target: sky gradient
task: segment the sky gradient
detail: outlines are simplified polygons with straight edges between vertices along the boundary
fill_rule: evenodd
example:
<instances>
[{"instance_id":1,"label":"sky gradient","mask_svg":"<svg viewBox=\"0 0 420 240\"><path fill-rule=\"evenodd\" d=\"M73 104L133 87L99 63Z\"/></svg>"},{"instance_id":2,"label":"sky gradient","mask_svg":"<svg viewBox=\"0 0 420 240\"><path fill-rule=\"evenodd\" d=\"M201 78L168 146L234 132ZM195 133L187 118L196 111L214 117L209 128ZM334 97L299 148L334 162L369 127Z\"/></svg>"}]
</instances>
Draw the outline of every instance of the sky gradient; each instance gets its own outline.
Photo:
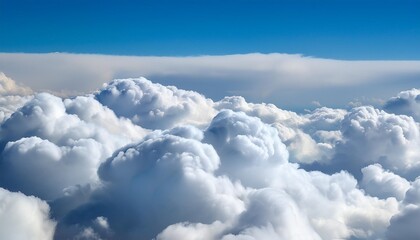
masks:
<instances>
[{"instance_id":1,"label":"sky gradient","mask_svg":"<svg viewBox=\"0 0 420 240\"><path fill-rule=\"evenodd\" d=\"M39 53L53 52L92 53L119 55L187 56L192 55L220 55L257 52L266 53L297 53L315 57L356 60L418 60L420 55L420 1L411 0L353 1L324 0L320 1L301 0L297 1L260 1L252 0L234 1L167 1L163 0L151 1L84 1L80 0L66 1L43 0L39 1L23 0L10 1L0 0L0 52L16 52Z\"/></svg>"}]
</instances>

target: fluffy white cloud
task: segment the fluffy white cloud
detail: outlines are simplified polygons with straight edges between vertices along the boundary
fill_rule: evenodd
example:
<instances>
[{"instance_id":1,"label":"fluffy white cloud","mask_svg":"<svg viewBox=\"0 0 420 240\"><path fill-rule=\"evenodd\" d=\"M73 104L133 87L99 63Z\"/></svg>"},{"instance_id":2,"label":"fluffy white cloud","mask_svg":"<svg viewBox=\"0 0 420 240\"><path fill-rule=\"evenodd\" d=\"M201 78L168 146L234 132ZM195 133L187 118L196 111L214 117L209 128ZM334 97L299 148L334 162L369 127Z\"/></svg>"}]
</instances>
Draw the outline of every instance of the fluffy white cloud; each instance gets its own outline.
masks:
<instances>
[{"instance_id":1,"label":"fluffy white cloud","mask_svg":"<svg viewBox=\"0 0 420 240\"><path fill-rule=\"evenodd\" d=\"M259 104L251 103L246 102L245 98L238 96L233 96L229 97L226 97L219 101L215 103L215 108L219 110L225 109L229 109L235 111L245 112L248 116L254 116L259 118L265 123L270 124L277 123L281 123L286 126L290 127L294 127L299 126L303 124L307 121L305 117L301 116L294 112L281 109L277 107L273 104L267 104L263 103Z\"/></svg>"},{"instance_id":2,"label":"fluffy white cloud","mask_svg":"<svg viewBox=\"0 0 420 240\"><path fill-rule=\"evenodd\" d=\"M330 176L320 173L311 173L287 167L281 172L282 176L277 179L281 185L273 186L250 191L245 199L246 203L245 210L232 222L221 222L217 221L210 224L188 223L180 223L169 226L159 235L157 239L169 239L173 236L180 238L186 237L192 239L349 239L353 238L360 239L380 239L384 237L390 219L398 210L397 202L392 198L385 201L366 196L355 186L355 180L345 173Z\"/></svg>"},{"instance_id":3,"label":"fluffy white cloud","mask_svg":"<svg viewBox=\"0 0 420 240\"><path fill-rule=\"evenodd\" d=\"M402 114L406 115L411 116L417 121L419 122L420 120L420 90L418 89L410 89L412 90L404 91L400 92L397 96L390 99L385 103L384 108L386 111L391 112L397 114Z\"/></svg>"},{"instance_id":4,"label":"fluffy white cloud","mask_svg":"<svg viewBox=\"0 0 420 240\"><path fill-rule=\"evenodd\" d=\"M420 234L420 230L418 226L420 219L420 177L418 177L411 185L406 194L401 207L402 209L399 213L392 217L390 225L387 232L387 239L391 240L398 239L405 239L412 240L417 239Z\"/></svg>"},{"instance_id":5,"label":"fluffy white cloud","mask_svg":"<svg viewBox=\"0 0 420 240\"><path fill-rule=\"evenodd\" d=\"M361 185L364 189L369 195L378 197L383 198L394 197L399 200L403 200L405 196L407 191L410 187L410 183L406 179L399 176L389 171L384 170L380 164L374 164L368 166L361 169L363 176L361 183Z\"/></svg>"},{"instance_id":6,"label":"fluffy white cloud","mask_svg":"<svg viewBox=\"0 0 420 240\"><path fill-rule=\"evenodd\" d=\"M174 224L169 226L163 231L158 235L156 239L161 240L179 239L192 240L196 240L200 239L205 240L211 240L215 239L220 238L220 236L226 228L225 224L219 221L216 221L210 224L194 223L185 222Z\"/></svg>"},{"instance_id":7,"label":"fluffy white cloud","mask_svg":"<svg viewBox=\"0 0 420 240\"><path fill-rule=\"evenodd\" d=\"M33 97L29 95L32 93L32 90L26 87L16 84L16 82L6 76L4 73L0 72L0 123L9 117L15 111L22 106Z\"/></svg>"},{"instance_id":8,"label":"fluffy white cloud","mask_svg":"<svg viewBox=\"0 0 420 240\"><path fill-rule=\"evenodd\" d=\"M186 239L221 239L225 240L242 239L321 239L308 222L307 217L302 213L288 194L282 191L271 189L261 189L252 191L248 194L246 210L238 216L234 222L223 223L216 221L211 224L191 223L179 223L170 226L157 236L159 240L179 238Z\"/></svg>"},{"instance_id":9,"label":"fluffy white cloud","mask_svg":"<svg viewBox=\"0 0 420 240\"><path fill-rule=\"evenodd\" d=\"M52 215L58 222L55 239L151 239L298 239L383 239L400 233L404 222L415 223L420 199L420 181L415 179L420 170L418 147L420 143L419 124L410 117L392 114L370 107L359 107L348 111L323 107L301 114L281 109L272 104L247 103L243 97L227 97L216 103L197 93L153 83L143 78L135 79L115 80L91 95L62 99L46 93L38 94L21 103L22 107L11 107L0 127L0 186L49 201ZM142 128L157 129L152 132ZM308 171L315 168L322 171ZM37 224L44 222L38 219Z\"/></svg>"},{"instance_id":10,"label":"fluffy white cloud","mask_svg":"<svg viewBox=\"0 0 420 240\"><path fill-rule=\"evenodd\" d=\"M27 196L21 193L11 192L0 187L0 239L17 240L24 240L28 239L43 240L53 239L53 236L56 224L49 216L49 207L47 203L33 196Z\"/></svg>"},{"instance_id":11,"label":"fluffy white cloud","mask_svg":"<svg viewBox=\"0 0 420 240\"><path fill-rule=\"evenodd\" d=\"M347 111L343 109L334 109L325 107L321 107L314 110L310 113L305 115L309 120L306 125L305 129L310 132L315 132L323 130L324 131L331 131L338 130L340 127L341 121L346 117Z\"/></svg>"},{"instance_id":12,"label":"fluffy white cloud","mask_svg":"<svg viewBox=\"0 0 420 240\"><path fill-rule=\"evenodd\" d=\"M94 125L100 131L105 130L108 134L112 135L115 141L119 141L118 140L126 142L132 140L139 139L145 135L146 131L139 127L135 125L128 119L122 118L118 118L114 112L91 97L78 97L71 99L65 99L63 102L65 106L67 114L75 115L82 121L88 124ZM101 142L109 141L113 139L99 138ZM110 147L111 151L115 148ZM122 145L119 142L118 145Z\"/></svg>"},{"instance_id":13,"label":"fluffy white cloud","mask_svg":"<svg viewBox=\"0 0 420 240\"><path fill-rule=\"evenodd\" d=\"M231 229L229 234L224 234L226 235L222 238L227 240L232 239L299 239L321 239L309 223L308 218L299 208L292 197L284 191L272 189L260 189L250 193L247 200L248 200L247 210L239 216L235 227Z\"/></svg>"},{"instance_id":14,"label":"fluffy white cloud","mask_svg":"<svg viewBox=\"0 0 420 240\"><path fill-rule=\"evenodd\" d=\"M212 145L222 159L221 167L218 169L218 173L227 175L235 180L240 180L245 186L258 187L266 186L277 173L277 168L288 161L288 153L285 146L280 140L276 130L262 123L260 119L253 117L249 117L244 113L227 110L219 113L213 120L205 132L205 137L204 141Z\"/></svg>"},{"instance_id":15,"label":"fluffy white cloud","mask_svg":"<svg viewBox=\"0 0 420 240\"><path fill-rule=\"evenodd\" d=\"M207 122L214 116L215 112L212 107L213 101L195 92L182 90L172 86L165 87L159 84L155 84L144 78L136 79L123 79L115 80L107 85L96 94L98 101L112 109L118 116L129 118L135 123L143 127L151 129L163 129L174 126L181 123L188 124L201 125Z\"/></svg>"},{"instance_id":16,"label":"fluffy white cloud","mask_svg":"<svg viewBox=\"0 0 420 240\"><path fill-rule=\"evenodd\" d=\"M16 95L4 96L0 95L0 123L4 122L7 118L9 118L11 114L21 107L27 102L32 99L32 96L20 96Z\"/></svg>"},{"instance_id":17,"label":"fluffy white cloud","mask_svg":"<svg viewBox=\"0 0 420 240\"><path fill-rule=\"evenodd\" d=\"M18 190L28 194L34 194L48 200L53 199L63 194L63 190L68 187L78 184L94 183L97 179L96 174L97 167L101 158L101 145L92 139L79 140L75 141L71 146L64 146L60 147L47 140L43 140L37 137L32 137L28 138L23 138L17 141L8 143L3 152L1 167L1 184L9 189Z\"/></svg>"},{"instance_id":18,"label":"fluffy white cloud","mask_svg":"<svg viewBox=\"0 0 420 240\"><path fill-rule=\"evenodd\" d=\"M367 239L374 239L382 235L389 223L390 217L397 212L398 208L397 201L392 198L385 200L381 200L367 196L361 190L357 188L357 182L351 175L346 172L340 172L332 175L328 175L320 172L308 172L302 169L297 169L296 166L288 165L283 168L275 182L274 187L283 189L292 196L299 208L309 219L311 224L322 239L344 239L352 237Z\"/></svg>"},{"instance_id":19,"label":"fluffy white cloud","mask_svg":"<svg viewBox=\"0 0 420 240\"><path fill-rule=\"evenodd\" d=\"M0 95L4 96L5 95L19 95L21 96L28 95L32 94L32 90L29 88L25 86L17 84L17 83L10 78L6 76L3 72L0 72Z\"/></svg>"},{"instance_id":20,"label":"fluffy white cloud","mask_svg":"<svg viewBox=\"0 0 420 240\"><path fill-rule=\"evenodd\" d=\"M16 112L1 125L1 145L2 151L0 159L0 185L16 191L21 191L27 194L33 194L44 199L53 199L62 195L65 188L78 184L94 183L98 180L96 172L100 163L112 154L114 150L144 136L145 131L127 120L117 118L113 112L89 97L80 97L63 100L52 95L43 93L37 95Z\"/></svg>"},{"instance_id":21,"label":"fluffy white cloud","mask_svg":"<svg viewBox=\"0 0 420 240\"><path fill-rule=\"evenodd\" d=\"M325 159L329 159L333 152L332 149L337 139L331 139L340 137L332 130L337 129L346 112L345 110L338 109L320 108L315 110L311 113L303 116L291 111L280 109L273 104L261 104L247 103L243 97L235 96L233 97L227 97L215 103L215 108L219 110L226 109L243 112L248 115L257 117L263 122L276 128L280 138L287 148L290 153L290 161L301 163L312 163L316 161L325 161Z\"/></svg>"},{"instance_id":22,"label":"fluffy white cloud","mask_svg":"<svg viewBox=\"0 0 420 240\"><path fill-rule=\"evenodd\" d=\"M142 236L149 239L155 236L167 226L180 222L188 221L206 223L210 223L216 220L226 220L243 211L244 205L240 197L244 189L233 183L226 177L217 177L212 174L218 167L220 163L219 157L212 147L197 140L177 136L170 131L161 133L157 132L153 133L137 144L131 145L118 151L102 165L99 171L99 175L106 183L105 188L97 190L91 204L90 209L97 209L102 216L108 218L110 227L120 238L133 239ZM85 208L83 207L73 212L66 218L73 219L81 219L89 222L89 210L85 213L81 211ZM192 127L183 131L200 131ZM65 226L62 232L66 231Z\"/></svg>"},{"instance_id":23,"label":"fluffy white cloud","mask_svg":"<svg viewBox=\"0 0 420 240\"><path fill-rule=\"evenodd\" d=\"M178 127L169 130L152 132L139 143L132 144L115 152L99 169L99 176L104 182L104 187L95 190L89 202L70 212L59 225L58 236L63 237L78 233L92 233L92 221L99 216L107 217L110 229L118 236L127 239L133 239L143 236L147 238L170 239L174 237L184 238L223 239L282 239L332 239L352 237L374 239L382 236L389 224L389 220L398 210L397 201L393 198L382 200L367 196L357 186L357 182L352 176L345 172L329 175L318 172L307 172L288 162L288 154L285 146L281 142L276 130L255 117L250 117L243 113L224 110L217 115L203 132L195 127Z\"/></svg>"},{"instance_id":24,"label":"fluffy white cloud","mask_svg":"<svg viewBox=\"0 0 420 240\"><path fill-rule=\"evenodd\" d=\"M331 169L336 170L344 169L347 170L359 178L361 177L361 173L360 169L374 163L379 163L386 169L406 178L413 179L420 174L420 150L418 147L420 143L420 135L419 124L414 121L413 118L402 115L396 115L368 106L353 109L342 121L340 130L342 134L343 139L338 142L335 147L335 154Z\"/></svg>"}]
</instances>

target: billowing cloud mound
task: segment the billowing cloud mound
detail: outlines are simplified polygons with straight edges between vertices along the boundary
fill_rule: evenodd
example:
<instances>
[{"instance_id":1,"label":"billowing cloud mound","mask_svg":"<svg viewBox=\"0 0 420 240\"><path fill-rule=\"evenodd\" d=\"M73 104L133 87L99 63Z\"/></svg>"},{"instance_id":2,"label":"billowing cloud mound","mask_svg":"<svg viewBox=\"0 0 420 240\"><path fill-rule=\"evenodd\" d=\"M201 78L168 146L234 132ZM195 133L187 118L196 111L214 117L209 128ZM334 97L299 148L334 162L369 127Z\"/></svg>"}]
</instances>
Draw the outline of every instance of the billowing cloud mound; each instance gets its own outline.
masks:
<instances>
[{"instance_id":1,"label":"billowing cloud mound","mask_svg":"<svg viewBox=\"0 0 420 240\"><path fill-rule=\"evenodd\" d=\"M420 90L418 89L410 89L412 90L400 92L397 96L390 99L385 103L384 108L386 111L398 114L402 114L406 115L411 116L417 121L420 121Z\"/></svg>"},{"instance_id":2,"label":"billowing cloud mound","mask_svg":"<svg viewBox=\"0 0 420 240\"><path fill-rule=\"evenodd\" d=\"M31 239L38 240L44 240L53 239L53 236L56 224L53 220L50 219L49 212L49 207L47 203L33 196L26 196L21 193L14 193L0 187L0 239L19 240Z\"/></svg>"},{"instance_id":3,"label":"billowing cloud mound","mask_svg":"<svg viewBox=\"0 0 420 240\"><path fill-rule=\"evenodd\" d=\"M310 163L317 161L322 161L329 158L332 153L333 143L335 138L339 138L339 136L334 130L338 129L340 122L345 115L346 111L339 109L320 108L311 113L304 116L298 115L297 113L280 109L272 104L259 104L247 103L243 97L226 97L220 101L215 103L215 108L219 110L226 109L243 112L248 115L257 117L263 122L276 128L279 136L282 141L287 147L290 153L291 162Z\"/></svg>"},{"instance_id":4,"label":"billowing cloud mound","mask_svg":"<svg viewBox=\"0 0 420 240\"><path fill-rule=\"evenodd\" d=\"M24 105L24 103L30 100L31 98L30 94L32 93L31 89L19 85L14 81L6 76L4 73L0 72L0 122L2 122L9 117L15 111L19 108Z\"/></svg>"},{"instance_id":5,"label":"billowing cloud mound","mask_svg":"<svg viewBox=\"0 0 420 240\"><path fill-rule=\"evenodd\" d=\"M6 76L3 72L0 72L0 95L28 95L32 93L32 90L29 88L18 84L14 81Z\"/></svg>"},{"instance_id":6,"label":"billowing cloud mound","mask_svg":"<svg viewBox=\"0 0 420 240\"><path fill-rule=\"evenodd\" d=\"M363 176L361 184L364 188L366 192L373 196L379 197L384 199L390 197L394 197L399 200L403 200L405 196L407 191L410 187L410 183L405 179L389 171L385 171L380 164L374 164L368 166L361 169Z\"/></svg>"},{"instance_id":7,"label":"billowing cloud mound","mask_svg":"<svg viewBox=\"0 0 420 240\"><path fill-rule=\"evenodd\" d=\"M218 172L229 176L235 180L239 180L247 186L264 186L275 177L277 167L288 161L288 153L285 146L281 143L276 130L264 124L257 118L250 117L241 112L221 111L213 120L205 132L205 141L211 144L222 158L222 164ZM252 174L256 172L260 174Z\"/></svg>"},{"instance_id":8,"label":"billowing cloud mound","mask_svg":"<svg viewBox=\"0 0 420 240\"><path fill-rule=\"evenodd\" d=\"M20 96L16 95L4 96L0 95L0 122L2 122L9 118L11 114L21 107L28 101L32 99L32 96Z\"/></svg>"},{"instance_id":9,"label":"billowing cloud mound","mask_svg":"<svg viewBox=\"0 0 420 240\"><path fill-rule=\"evenodd\" d=\"M390 226L387 233L387 238L391 240L398 239L405 239L412 240L417 239L420 234L420 230L418 226L418 222L420 221L420 176L411 184L411 186L406 193L405 198L403 202L404 203L403 208L401 212L392 217Z\"/></svg>"},{"instance_id":10,"label":"billowing cloud mound","mask_svg":"<svg viewBox=\"0 0 420 240\"><path fill-rule=\"evenodd\" d=\"M329 239L344 238L352 236L364 238L382 236L392 215L397 211L397 203L396 199L380 200L365 195L356 187L357 181L345 172L330 176L319 172L309 173L288 162L287 150L280 140L275 129L263 123L257 118L241 113L226 110L220 112L212 121L204 132L194 127L179 127L161 132L154 132L147 136L140 142L117 151L99 169L99 174L105 185L94 192L90 201L69 213L59 227L58 237L62 237L89 229L96 218L103 217L108 219L110 229L115 234L126 239L135 239L137 235L149 239L159 234L159 238L165 239L174 236L198 236L209 239L241 239L247 237L254 239L303 239ZM76 227L81 223L85 223L82 227Z\"/></svg>"},{"instance_id":11,"label":"billowing cloud mound","mask_svg":"<svg viewBox=\"0 0 420 240\"><path fill-rule=\"evenodd\" d=\"M59 98L45 93L37 95L18 110L2 124L0 141L2 150L0 161L0 185L14 191L21 191L27 194L33 194L44 199L53 199L62 194L65 188L78 184L94 183L97 179L96 171L100 163L112 154L114 150L125 145L136 139L140 139L145 131L124 119L119 119L108 109L89 97L80 97L63 101Z\"/></svg>"},{"instance_id":12,"label":"billowing cloud mound","mask_svg":"<svg viewBox=\"0 0 420 240\"><path fill-rule=\"evenodd\" d=\"M409 117L402 115L398 115L390 114L384 111L378 110L371 107L359 107L352 110L342 121L340 130L344 138L336 144L334 160L335 167L347 170L357 176L360 176L360 169L373 163L379 163L386 169L390 170L400 175L413 179L420 174L420 147L420 135L419 124Z\"/></svg>"},{"instance_id":13,"label":"billowing cloud mound","mask_svg":"<svg viewBox=\"0 0 420 240\"><path fill-rule=\"evenodd\" d=\"M29 226L23 221L16 225L22 233L42 238L71 239L339 239L409 239L419 235L418 228L420 201L420 129L413 100L409 108L390 108L392 99L385 106L383 111L367 105L345 110L321 107L304 114L283 110L272 104L250 104L241 96L228 97L216 102L197 93L155 84L144 78L114 80L93 94L64 99L45 93L30 95L5 94L0 100L2 119L0 130L0 220L26 213L24 209L36 209ZM411 91L397 95L402 99L415 99ZM14 201L22 204L10 206ZM23 100L12 99L18 96Z\"/></svg>"},{"instance_id":14,"label":"billowing cloud mound","mask_svg":"<svg viewBox=\"0 0 420 240\"><path fill-rule=\"evenodd\" d=\"M153 129L164 129L182 123L193 124L198 125L208 121L214 111L212 107L212 101L195 92L182 90L172 86L165 87L159 84L155 84L144 78L136 79L123 79L115 80L107 85L96 94L98 101L112 109L118 116L129 118L134 122L146 128Z\"/></svg>"},{"instance_id":15,"label":"billowing cloud mound","mask_svg":"<svg viewBox=\"0 0 420 240\"><path fill-rule=\"evenodd\" d=\"M74 219L81 220L89 222L99 216L86 214L94 211L107 218L113 231L120 237L126 239L135 239L137 235L147 239L152 238L167 226L178 222L191 221L205 223L210 223L216 220L226 220L243 210L243 203L239 196L243 189L230 182L227 177L217 177L212 173L219 167L220 159L211 145L201 143L198 139L186 138L182 136L200 136L195 128L191 127L160 133L153 133L137 144L131 145L118 151L99 168L99 175L106 185L95 193L91 203L76 210L67 217L67 222L73 223Z\"/></svg>"}]
</instances>

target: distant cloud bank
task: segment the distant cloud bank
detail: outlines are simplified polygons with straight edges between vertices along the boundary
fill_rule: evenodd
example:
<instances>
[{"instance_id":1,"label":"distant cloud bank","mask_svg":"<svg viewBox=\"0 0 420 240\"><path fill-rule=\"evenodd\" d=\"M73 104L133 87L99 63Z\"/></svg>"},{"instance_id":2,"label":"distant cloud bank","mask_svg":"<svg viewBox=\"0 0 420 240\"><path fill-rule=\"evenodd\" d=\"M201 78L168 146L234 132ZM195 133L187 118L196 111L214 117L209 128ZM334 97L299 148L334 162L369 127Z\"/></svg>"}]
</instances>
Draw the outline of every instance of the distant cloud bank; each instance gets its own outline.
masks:
<instances>
[{"instance_id":1,"label":"distant cloud bank","mask_svg":"<svg viewBox=\"0 0 420 240\"><path fill-rule=\"evenodd\" d=\"M0 53L0 71L4 72L17 81L27 85L37 91L49 91L62 96L76 95L93 91L111 79L143 76L166 85L175 85L186 89L198 91L215 100L231 95L240 95L255 101L273 102L289 109L307 107L312 102L317 102L330 106L345 106L348 102L359 103L380 104L382 100L396 92L415 87L420 88L420 61L347 61L278 53L268 54L253 53L247 54L212 56L162 57L122 56L60 53L36 54L14 53Z\"/></svg>"},{"instance_id":2,"label":"distant cloud bank","mask_svg":"<svg viewBox=\"0 0 420 240\"><path fill-rule=\"evenodd\" d=\"M302 114L282 109L273 104L248 102L243 96L229 96L217 101L196 92L151 82L145 78L116 79L89 93L70 97L61 97L17 84L3 73L0 77L0 239L225 239L417 239L420 234L418 223L420 219L420 109L420 91L416 89L404 91L385 101L381 107L361 106L347 109L320 107ZM31 57L62 58L107 58L103 56L52 54ZM273 59L294 58L298 61L325 61L298 56L272 55ZM407 71L418 62L411 62L403 67L377 63L389 65L389 72ZM324 80L319 84L362 84L361 76L356 82L331 82ZM256 53L255 57L270 58ZM220 67L214 59L215 69Z\"/></svg>"}]
</instances>

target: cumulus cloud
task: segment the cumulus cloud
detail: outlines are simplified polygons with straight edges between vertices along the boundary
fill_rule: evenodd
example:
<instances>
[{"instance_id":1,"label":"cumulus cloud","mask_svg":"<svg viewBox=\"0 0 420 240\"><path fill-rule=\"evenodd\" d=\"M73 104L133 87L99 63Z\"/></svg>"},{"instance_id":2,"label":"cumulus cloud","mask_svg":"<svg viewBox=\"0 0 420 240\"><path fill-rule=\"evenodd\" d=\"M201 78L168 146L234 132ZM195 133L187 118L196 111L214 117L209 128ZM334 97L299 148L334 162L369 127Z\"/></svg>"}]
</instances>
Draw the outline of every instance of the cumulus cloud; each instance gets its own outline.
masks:
<instances>
[{"instance_id":1,"label":"cumulus cloud","mask_svg":"<svg viewBox=\"0 0 420 240\"><path fill-rule=\"evenodd\" d=\"M305 163L311 163L317 161L322 161L329 158L332 153L332 149L336 139L334 138L340 138L338 133L333 131L339 128L340 122L347 111L339 109L320 108L315 110L311 113L303 116L291 111L280 109L273 104L263 104L248 103L243 97L237 96L232 97L227 97L215 103L215 108L219 110L228 109L243 112L248 115L257 117L263 122L276 128L281 141L287 146L292 162Z\"/></svg>"},{"instance_id":2,"label":"cumulus cloud","mask_svg":"<svg viewBox=\"0 0 420 240\"><path fill-rule=\"evenodd\" d=\"M377 197L382 198L394 197L399 200L403 200L405 196L407 191L410 187L410 183L406 179L399 176L389 171L384 170L380 164L375 164L367 166L361 169L363 176L361 183L366 192L373 196Z\"/></svg>"},{"instance_id":3,"label":"cumulus cloud","mask_svg":"<svg viewBox=\"0 0 420 240\"><path fill-rule=\"evenodd\" d=\"M199 239L208 240L217 239L222 233L226 227L222 222L216 221L210 224L194 223L185 222L174 224L169 226L163 231L158 235L156 239L160 240L171 239L179 239L194 240Z\"/></svg>"},{"instance_id":4,"label":"cumulus cloud","mask_svg":"<svg viewBox=\"0 0 420 240\"><path fill-rule=\"evenodd\" d=\"M31 99L32 90L27 87L18 84L10 78L7 77L4 73L0 72L0 122L2 122L9 117L15 111L19 108L24 105L24 103Z\"/></svg>"},{"instance_id":5,"label":"cumulus cloud","mask_svg":"<svg viewBox=\"0 0 420 240\"><path fill-rule=\"evenodd\" d=\"M132 144L115 152L99 169L99 175L105 184L103 188L98 188L87 203L70 212L59 225L57 236L63 237L92 228L92 221L101 215L109 220L109 228L118 236L128 239L139 237L165 239L175 236L194 239L194 235L206 239L277 239L281 238L296 239L332 239L353 237L374 239L383 235L393 214L397 212L398 204L394 198L382 200L365 195L357 186L357 182L349 173L342 172L331 176L318 172L307 172L288 162L288 153L285 146L281 142L276 129L264 123L259 118L248 116L244 113L225 110L219 113L204 131L194 127L179 127L169 130L153 132L138 143ZM85 224L78 230L68 230L76 228L81 223Z\"/></svg>"},{"instance_id":6,"label":"cumulus cloud","mask_svg":"<svg viewBox=\"0 0 420 240\"><path fill-rule=\"evenodd\" d=\"M417 239L420 234L420 231L418 227L418 223L420 220L420 176L413 182L412 182L410 187L406 193L405 197L402 203L402 209L399 213L392 217L387 233L387 239L393 240L396 239Z\"/></svg>"},{"instance_id":7,"label":"cumulus cloud","mask_svg":"<svg viewBox=\"0 0 420 240\"><path fill-rule=\"evenodd\" d=\"M172 86L163 86L159 84L155 84L144 78L136 79L123 79L115 80L107 85L96 94L96 99L104 105L112 109L118 116L122 116L130 119L135 123L146 128L153 129L164 129L179 124L190 124L199 125L208 122L215 113L213 106L213 101L195 92L182 90Z\"/></svg>"},{"instance_id":8,"label":"cumulus cloud","mask_svg":"<svg viewBox=\"0 0 420 240\"><path fill-rule=\"evenodd\" d=\"M0 239L21 240L29 239L40 240L44 240L53 239L54 229L55 231L56 222L49 217L50 210L47 203L33 196L27 196L21 193L11 192L0 187Z\"/></svg>"},{"instance_id":9,"label":"cumulus cloud","mask_svg":"<svg viewBox=\"0 0 420 240\"><path fill-rule=\"evenodd\" d=\"M412 90L404 91L400 92L396 97L391 98L385 103L384 108L386 111L397 114L402 114L406 115L411 116L417 121L419 122L420 120L420 90L418 89L410 89Z\"/></svg>"},{"instance_id":10,"label":"cumulus cloud","mask_svg":"<svg viewBox=\"0 0 420 240\"><path fill-rule=\"evenodd\" d=\"M94 183L97 179L96 171L99 164L112 154L115 150L134 140L140 139L146 131L126 120L117 118L114 113L91 98L87 97L81 97L63 100L50 94L43 93L37 95L14 113L1 126L1 143L2 153L0 159L0 185L14 191L21 191L27 194L33 194L44 199L53 199L61 195L65 188L78 184Z\"/></svg>"},{"instance_id":11,"label":"cumulus cloud","mask_svg":"<svg viewBox=\"0 0 420 240\"><path fill-rule=\"evenodd\" d=\"M33 91L29 88L25 86L17 84L17 83L10 78L6 76L3 72L0 72L0 95L30 95L32 92Z\"/></svg>"},{"instance_id":12,"label":"cumulus cloud","mask_svg":"<svg viewBox=\"0 0 420 240\"><path fill-rule=\"evenodd\" d=\"M262 123L260 119L247 116L246 114L240 112L226 111L221 111L213 120L205 132L205 137L204 141L211 144L222 158L222 162L221 166L218 170L220 174L224 174L229 176L235 180L240 180L245 186L258 187L264 186L275 177L276 172L278 166L288 161L288 153L285 146L280 140L276 130ZM257 171L259 174L252 174Z\"/></svg>"},{"instance_id":13,"label":"cumulus cloud","mask_svg":"<svg viewBox=\"0 0 420 240\"><path fill-rule=\"evenodd\" d=\"M206 223L210 223L216 220L226 220L239 213L245 208L240 196L243 188L233 183L226 177L217 177L212 174L219 166L220 160L214 149L209 145L196 140L173 135L170 131L161 133L157 132L150 135L144 140L137 144L131 145L118 151L99 168L99 175L106 183L105 189L98 189L91 202L67 215L65 223L90 222L92 217L90 213L98 212L109 220L110 227L120 238L129 239L134 239L140 236L149 239L155 236L167 226L180 222L188 221ZM190 128L184 131L199 131L198 129ZM93 208L98 210L92 212Z\"/></svg>"},{"instance_id":14,"label":"cumulus cloud","mask_svg":"<svg viewBox=\"0 0 420 240\"><path fill-rule=\"evenodd\" d=\"M316 169L332 172L342 170L347 170L361 180L361 170L362 168L375 163L381 164L384 169L389 170L405 178L412 180L420 173L420 161L418 161L420 154L419 148L420 140L420 135L419 124L410 117L392 114L386 112L369 106L365 106L352 109L341 122L339 130L341 137L336 143L334 149L334 154L330 162Z\"/></svg>"},{"instance_id":15,"label":"cumulus cloud","mask_svg":"<svg viewBox=\"0 0 420 240\"><path fill-rule=\"evenodd\" d=\"M239 215L235 221L222 223L217 221L210 224L182 223L171 225L159 235L157 239L169 239L173 236L196 236L201 235L203 239L349 239L353 238L368 239L374 239L383 238L391 216L397 212L397 202L391 199L384 201L366 196L359 190L353 186L346 186L346 179L354 181L343 173L339 175L331 176L320 174L313 175L290 169L286 172L294 172L285 178L280 177L278 181L285 181L284 186L274 186L250 191L246 197L246 210ZM291 177L292 176L299 177L303 176L303 179ZM290 184L290 188L285 186Z\"/></svg>"},{"instance_id":16,"label":"cumulus cloud","mask_svg":"<svg viewBox=\"0 0 420 240\"><path fill-rule=\"evenodd\" d=\"M15 202L6 199L23 199L23 210L27 204L43 213L34 216L33 228L42 227L43 238L70 239L313 239L393 239L397 236L411 237L417 235L418 210L420 199L420 168L418 147L420 143L419 124L412 116L398 115L369 106L363 106L345 110L322 107L302 113L284 110L272 104L248 102L241 96L226 97L219 101L213 101L198 93L154 83L144 78L116 79L91 94L64 99L47 93L38 93L10 109L0 126L0 186L7 189L0 191L0 201ZM9 212L4 210L0 206L0 221L11 216ZM33 234L30 230L22 230L23 234Z\"/></svg>"},{"instance_id":17,"label":"cumulus cloud","mask_svg":"<svg viewBox=\"0 0 420 240\"><path fill-rule=\"evenodd\" d=\"M16 95L4 96L0 95L0 123L5 121L5 120L11 116L11 114L21 107L27 102L32 99L32 96L22 96Z\"/></svg>"}]
</instances>

